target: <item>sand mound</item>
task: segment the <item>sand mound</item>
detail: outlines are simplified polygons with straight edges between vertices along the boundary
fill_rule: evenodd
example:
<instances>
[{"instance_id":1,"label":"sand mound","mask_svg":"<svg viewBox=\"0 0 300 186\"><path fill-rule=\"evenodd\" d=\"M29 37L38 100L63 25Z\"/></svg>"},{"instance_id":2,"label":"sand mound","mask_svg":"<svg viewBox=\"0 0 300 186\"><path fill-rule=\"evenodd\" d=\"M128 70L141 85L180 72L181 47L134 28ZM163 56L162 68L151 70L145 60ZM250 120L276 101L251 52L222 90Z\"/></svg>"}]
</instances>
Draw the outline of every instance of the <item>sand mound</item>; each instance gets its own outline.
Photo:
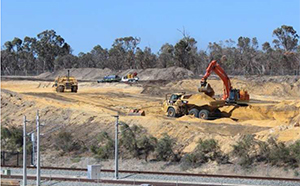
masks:
<instances>
[{"instance_id":1,"label":"sand mound","mask_svg":"<svg viewBox=\"0 0 300 186\"><path fill-rule=\"evenodd\" d=\"M269 96L277 96L282 97L282 100L287 98L287 96L296 97L300 98L300 82L299 77L294 76L292 77L259 77L246 78L238 77L230 78L233 89L234 88L247 90L250 94L250 98L253 98L252 95ZM197 92L197 88L200 83L200 79L194 79L192 80L183 80L175 82L171 82L166 85L169 89L173 89L185 91L190 92ZM223 94L223 83L220 79L208 78L208 82L214 90L217 95Z\"/></svg>"},{"instance_id":2,"label":"sand mound","mask_svg":"<svg viewBox=\"0 0 300 186\"><path fill-rule=\"evenodd\" d=\"M76 78L81 80L85 79L85 80L102 78L105 76L112 74L113 74L112 70L111 70L107 68L103 69L91 68L72 68L74 69L70 69L70 72L71 76L75 76ZM58 76L64 76L67 74L67 70L60 70L52 73L48 72L44 73L39 75L38 78L53 79L57 77Z\"/></svg>"},{"instance_id":3,"label":"sand mound","mask_svg":"<svg viewBox=\"0 0 300 186\"><path fill-rule=\"evenodd\" d=\"M142 90L141 94L147 94L153 96L162 96L166 94L164 92L161 88L157 87L151 86L147 86Z\"/></svg>"},{"instance_id":4,"label":"sand mound","mask_svg":"<svg viewBox=\"0 0 300 186\"><path fill-rule=\"evenodd\" d=\"M113 71L107 68L103 69L91 68L74 68L70 70L70 74L80 80L89 80L102 79L104 76L111 75L115 74L120 76L120 77L124 76L129 73L137 72L140 79L141 80L166 80L183 79L187 79L193 77L194 75L192 71L179 67L172 67L168 68L160 68L138 69L131 69L119 71ZM67 72L67 70L60 70L52 73L48 72L39 75L38 78L50 79L54 79L58 76L65 76Z\"/></svg>"}]
</instances>

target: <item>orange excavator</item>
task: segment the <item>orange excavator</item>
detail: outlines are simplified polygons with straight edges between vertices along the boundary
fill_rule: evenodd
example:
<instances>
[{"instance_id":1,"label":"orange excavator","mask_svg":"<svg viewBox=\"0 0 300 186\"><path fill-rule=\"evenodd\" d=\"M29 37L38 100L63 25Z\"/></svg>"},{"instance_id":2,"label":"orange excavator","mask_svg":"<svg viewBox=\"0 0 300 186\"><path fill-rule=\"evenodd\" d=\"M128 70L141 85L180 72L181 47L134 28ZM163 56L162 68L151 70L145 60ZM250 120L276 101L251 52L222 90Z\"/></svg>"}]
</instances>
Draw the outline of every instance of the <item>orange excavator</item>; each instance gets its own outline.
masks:
<instances>
[{"instance_id":1,"label":"orange excavator","mask_svg":"<svg viewBox=\"0 0 300 186\"><path fill-rule=\"evenodd\" d=\"M224 93L222 99L223 100L224 100L228 103L235 103L239 104L242 103L249 102L250 97L246 90L233 89L229 78L222 67L218 64L216 60L213 60L209 65L206 70L205 74L202 78L200 83L200 87L198 89L199 92L203 92L212 97L214 95L214 91L213 90L207 82L207 78L210 76L211 72L215 72L221 79L223 81L224 87Z\"/></svg>"}]
</instances>

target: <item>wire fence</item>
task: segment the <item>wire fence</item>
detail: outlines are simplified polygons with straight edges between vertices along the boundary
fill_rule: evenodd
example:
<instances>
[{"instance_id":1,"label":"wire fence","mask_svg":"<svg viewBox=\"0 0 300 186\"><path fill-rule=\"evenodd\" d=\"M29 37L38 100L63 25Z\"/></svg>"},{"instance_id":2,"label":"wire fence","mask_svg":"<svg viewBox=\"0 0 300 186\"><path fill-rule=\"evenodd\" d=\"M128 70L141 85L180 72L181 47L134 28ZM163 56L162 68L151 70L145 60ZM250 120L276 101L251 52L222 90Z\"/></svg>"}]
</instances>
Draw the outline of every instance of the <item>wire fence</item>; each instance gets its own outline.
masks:
<instances>
[{"instance_id":1,"label":"wire fence","mask_svg":"<svg viewBox=\"0 0 300 186\"><path fill-rule=\"evenodd\" d=\"M21 152L5 151L1 151L1 166L21 166L23 163L23 153ZM27 160L27 165L32 165L33 163L32 153L27 153L27 157L26 162Z\"/></svg>"}]
</instances>

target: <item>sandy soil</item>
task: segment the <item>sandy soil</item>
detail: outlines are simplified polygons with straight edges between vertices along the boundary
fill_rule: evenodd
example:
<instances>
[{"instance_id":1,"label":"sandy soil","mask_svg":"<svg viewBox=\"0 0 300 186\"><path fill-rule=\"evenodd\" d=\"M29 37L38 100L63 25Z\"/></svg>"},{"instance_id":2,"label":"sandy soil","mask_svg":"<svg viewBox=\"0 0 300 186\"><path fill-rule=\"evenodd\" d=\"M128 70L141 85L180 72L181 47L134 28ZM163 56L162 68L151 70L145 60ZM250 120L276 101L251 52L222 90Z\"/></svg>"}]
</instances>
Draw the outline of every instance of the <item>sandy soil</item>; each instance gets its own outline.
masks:
<instances>
[{"instance_id":1,"label":"sandy soil","mask_svg":"<svg viewBox=\"0 0 300 186\"><path fill-rule=\"evenodd\" d=\"M234 143L244 134L255 134L257 139L266 140L270 137L276 137L279 141L290 142L300 139L300 105L299 92L295 92L295 87L299 88L300 83L292 86L277 82L266 82L255 85L253 81L238 79L232 79L233 87L248 90L251 96L251 103L246 107L226 106L220 109L223 113L227 113L229 117L212 120L203 120L189 116L185 116L178 118L167 118L161 107L165 93L184 91L192 93L196 93L199 80L191 80L168 81L162 84L156 83L140 84L106 83L100 84L88 82L79 83L79 93L56 93L52 88L52 82L38 81L2 81L1 88L2 92L1 97L1 122L3 126L17 126L22 124L22 118L25 114L29 120L34 121L37 108L39 109L41 120L45 125L42 132L46 133L58 127L64 127L72 133L87 146L97 143L95 137L100 131L107 131L113 135L115 119L112 115L120 114L120 121L130 125L137 124L147 129L149 133L158 138L165 132L177 139L179 149L189 153L194 149L199 138L205 139L210 138L217 139L225 152L230 151ZM210 80L209 82L215 90L217 97L222 93L222 84L220 80ZM128 116L129 111L136 108L146 111L146 116ZM51 148L55 133L45 135L43 143ZM34 122L30 122L30 127L34 128Z\"/></svg>"}]
</instances>

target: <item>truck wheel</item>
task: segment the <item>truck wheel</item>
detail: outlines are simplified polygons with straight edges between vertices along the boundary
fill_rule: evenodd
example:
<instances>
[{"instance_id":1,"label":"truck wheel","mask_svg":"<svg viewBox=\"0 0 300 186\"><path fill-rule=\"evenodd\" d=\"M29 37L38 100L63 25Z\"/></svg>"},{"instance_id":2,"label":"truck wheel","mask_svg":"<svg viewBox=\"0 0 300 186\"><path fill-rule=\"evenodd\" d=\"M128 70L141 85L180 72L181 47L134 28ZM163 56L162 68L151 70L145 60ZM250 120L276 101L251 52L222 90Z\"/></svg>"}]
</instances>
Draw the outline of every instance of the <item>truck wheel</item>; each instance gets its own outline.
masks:
<instances>
[{"instance_id":1,"label":"truck wheel","mask_svg":"<svg viewBox=\"0 0 300 186\"><path fill-rule=\"evenodd\" d=\"M222 112L218 109L217 108L214 112L214 116L218 118L221 118L222 116Z\"/></svg>"},{"instance_id":2,"label":"truck wheel","mask_svg":"<svg viewBox=\"0 0 300 186\"><path fill-rule=\"evenodd\" d=\"M169 107L167 111L168 118L169 117L175 117L176 115L175 109L173 107Z\"/></svg>"},{"instance_id":3,"label":"truck wheel","mask_svg":"<svg viewBox=\"0 0 300 186\"><path fill-rule=\"evenodd\" d=\"M209 117L209 111L205 109L204 109L200 111L199 114L199 118L207 120Z\"/></svg>"},{"instance_id":4,"label":"truck wheel","mask_svg":"<svg viewBox=\"0 0 300 186\"><path fill-rule=\"evenodd\" d=\"M61 86L61 84L58 88L58 92L64 92L64 86Z\"/></svg>"},{"instance_id":5,"label":"truck wheel","mask_svg":"<svg viewBox=\"0 0 300 186\"><path fill-rule=\"evenodd\" d=\"M77 86L73 86L72 88L71 86L71 92L73 92L77 93Z\"/></svg>"},{"instance_id":6,"label":"truck wheel","mask_svg":"<svg viewBox=\"0 0 300 186\"><path fill-rule=\"evenodd\" d=\"M193 115L193 116L198 118L199 116L199 110L195 108L193 109L191 109L188 113L189 115Z\"/></svg>"}]
</instances>

